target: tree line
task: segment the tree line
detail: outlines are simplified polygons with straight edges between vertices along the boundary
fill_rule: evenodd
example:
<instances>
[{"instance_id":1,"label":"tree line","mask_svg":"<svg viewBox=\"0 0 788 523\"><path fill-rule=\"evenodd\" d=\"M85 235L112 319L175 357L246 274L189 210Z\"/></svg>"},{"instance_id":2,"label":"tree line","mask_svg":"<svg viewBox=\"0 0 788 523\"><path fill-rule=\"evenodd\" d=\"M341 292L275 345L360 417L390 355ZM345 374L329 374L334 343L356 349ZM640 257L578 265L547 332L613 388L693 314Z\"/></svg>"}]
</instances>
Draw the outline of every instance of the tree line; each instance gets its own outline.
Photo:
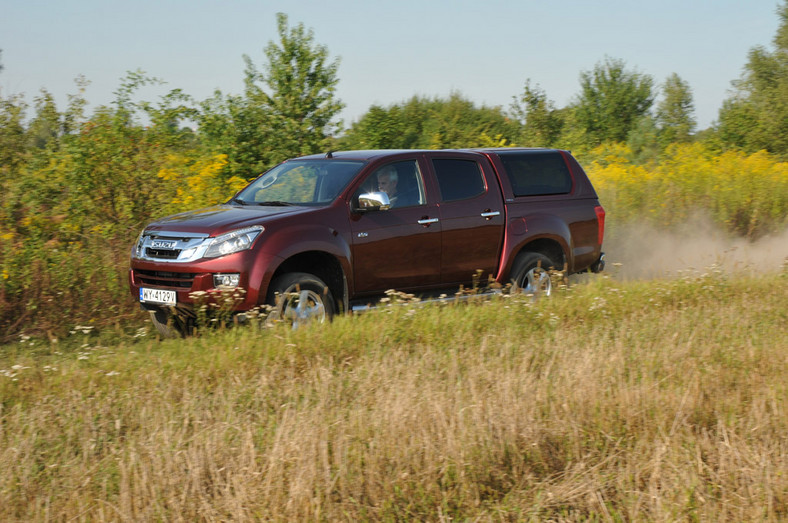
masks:
<instances>
[{"instance_id":1,"label":"tree line","mask_svg":"<svg viewBox=\"0 0 788 523\"><path fill-rule=\"evenodd\" d=\"M87 80L77 79L77 94L69 96L69 107L59 112L50 93L43 89L29 105L21 95L0 96L0 158L5 174L52 148L93 122L111 117L122 126L143 127L166 147L228 156L226 174L248 179L285 158L332 148L417 148L462 147L500 143L588 150L605 142L626 142L643 161L656 159L668 144L701 140L722 150L733 148L749 152L764 150L785 158L788 153L788 2L776 10L781 22L771 49L756 46L750 52L742 77L733 82L734 93L721 106L716 124L698 132L691 86L675 72L659 83L651 76L633 69L620 59L605 57L590 70L580 72L579 92L567 106L558 108L539 84L528 79L509 107L481 107L459 93L433 97L418 96L386 106L374 105L346 129L336 120L344 105L336 96L340 60L331 58L327 48L315 41L313 32L299 23L290 28L286 14L277 14L278 41L268 43L263 50L265 61L261 68L245 55L244 90L240 95L219 92L199 102L177 88L155 103L135 101L135 93L141 86L159 82L139 72L129 73L118 88L114 102L89 116L83 113L87 103L82 97Z\"/></svg>"}]
</instances>

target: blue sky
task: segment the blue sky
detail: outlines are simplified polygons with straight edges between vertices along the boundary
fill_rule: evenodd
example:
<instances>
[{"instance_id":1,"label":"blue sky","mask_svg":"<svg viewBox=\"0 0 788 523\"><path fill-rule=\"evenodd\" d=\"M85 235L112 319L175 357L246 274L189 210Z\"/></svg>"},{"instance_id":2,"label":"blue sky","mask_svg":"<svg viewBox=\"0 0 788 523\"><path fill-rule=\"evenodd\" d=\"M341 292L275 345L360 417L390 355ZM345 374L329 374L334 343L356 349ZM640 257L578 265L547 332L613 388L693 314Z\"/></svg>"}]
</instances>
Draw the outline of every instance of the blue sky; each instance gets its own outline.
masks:
<instances>
[{"instance_id":1,"label":"blue sky","mask_svg":"<svg viewBox=\"0 0 788 523\"><path fill-rule=\"evenodd\" d=\"M82 74L91 82L85 96L92 106L109 103L126 71L140 69L167 82L166 86L140 95L150 101L170 89L179 88L201 101L217 90L241 94L245 53L259 66L264 62L263 46L277 38L275 13L286 12L292 25L300 22L314 31L316 42L326 46L332 57L340 58L338 96L347 105L342 115L347 126L374 104L387 105L404 101L414 95L447 96L455 90L480 105L508 107L528 79L542 87L559 108L566 105L579 93L579 73L590 70L607 56L623 60L630 69L652 76L659 85L674 71L692 86L699 128L709 127L746 62L749 50L758 44L770 48L779 23L776 12L779 0L664 0L655 3L630 0L499 1L467 1L399 0L395 2L327 0L0 0L1 96L24 92L29 102L42 87L54 94L62 110L68 94L77 92L73 79Z\"/></svg>"}]
</instances>

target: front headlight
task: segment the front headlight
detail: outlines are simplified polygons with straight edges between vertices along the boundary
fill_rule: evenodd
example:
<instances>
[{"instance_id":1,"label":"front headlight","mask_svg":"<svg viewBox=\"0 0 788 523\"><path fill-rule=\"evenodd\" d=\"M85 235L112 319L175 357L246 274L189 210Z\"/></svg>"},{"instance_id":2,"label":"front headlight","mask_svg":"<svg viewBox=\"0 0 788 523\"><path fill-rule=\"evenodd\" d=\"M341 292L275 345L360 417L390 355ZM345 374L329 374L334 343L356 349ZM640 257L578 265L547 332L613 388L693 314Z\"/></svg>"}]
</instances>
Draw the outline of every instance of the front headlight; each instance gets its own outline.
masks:
<instances>
[{"instance_id":1,"label":"front headlight","mask_svg":"<svg viewBox=\"0 0 788 523\"><path fill-rule=\"evenodd\" d=\"M139 258L142 256L143 248L143 241L145 230L143 229L137 238L133 248L133 253L135 258Z\"/></svg>"},{"instance_id":2,"label":"front headlight","mask_svg":"<svg viewBox=\"0 0 788 523\"><path fill-rule=\"evenodd\" d=\"M220 235L213 239L208 246L203 256L206 258L211 258L223 256L251 248L255 239L263 232L264 227L258 225L234 231Z\"/></svg>"}]
</instances>

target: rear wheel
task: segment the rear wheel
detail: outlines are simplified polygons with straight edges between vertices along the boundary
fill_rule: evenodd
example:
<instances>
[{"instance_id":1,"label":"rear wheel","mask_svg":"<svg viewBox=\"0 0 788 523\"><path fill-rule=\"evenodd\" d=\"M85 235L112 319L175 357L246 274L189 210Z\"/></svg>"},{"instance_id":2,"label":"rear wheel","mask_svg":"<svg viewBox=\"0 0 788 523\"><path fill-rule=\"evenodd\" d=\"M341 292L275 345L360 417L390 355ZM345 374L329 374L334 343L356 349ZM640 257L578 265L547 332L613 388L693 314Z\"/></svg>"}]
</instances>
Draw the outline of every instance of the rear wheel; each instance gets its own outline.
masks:
<instances>
[{"instance_id":1,"label":"rear wheel","mask_svg":"<svg viewBox=\"0 0 788 523\"><path fill-rule=\"evenodd\" d=\"M332 320L335 312L335 307L333 297L328 287L320 278L308 273L295 272L282 275L273 281L269 294L269 302L274 304L275 318L288 322L295 328L313 322L321 323Z\"/></svg>"},{"instance_id":2,"label":"rear wheel","mask_svg":"<svg viewBox=\"0 0 788 523\"><path fill-rule=\"evenodd\" d=\"M550 277L549 270L554 269L556 265L555 262L543 254L535 252L524 252L519 255L515 261L511 272L513 285L515 290L526 294L541 295L549 296L552 291L552 282Z\"/></svg>"}]
</instances>

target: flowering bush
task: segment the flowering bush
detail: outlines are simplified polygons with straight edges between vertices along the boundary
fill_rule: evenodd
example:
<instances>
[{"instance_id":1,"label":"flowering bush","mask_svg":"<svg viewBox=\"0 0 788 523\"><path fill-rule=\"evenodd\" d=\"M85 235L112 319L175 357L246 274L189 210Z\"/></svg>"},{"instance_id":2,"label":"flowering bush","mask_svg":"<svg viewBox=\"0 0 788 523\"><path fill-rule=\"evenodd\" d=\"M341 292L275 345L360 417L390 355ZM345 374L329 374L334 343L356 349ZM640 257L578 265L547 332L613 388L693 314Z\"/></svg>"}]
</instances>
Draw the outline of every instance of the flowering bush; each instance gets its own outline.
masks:
<instances>
[{"instance_id":1,"label":"flowering bush","mask_svg":"<svg viewBox=\"0 0 788 523\"><path fill-rule=\"evenodd\" d=\"M612 223L645 220L665 226L677 225L698 214L705 214L732 233L753 239L782 228L788 223L788 163L779 161L764 150L750 155L735 150L716 154L705 145L696 144L672 144L658 164L638 165L629 160L632 152L623 144L604 145L592 151L592 159L586 166L588 174L598 192Z\"/></svg>"}]
</instances>

